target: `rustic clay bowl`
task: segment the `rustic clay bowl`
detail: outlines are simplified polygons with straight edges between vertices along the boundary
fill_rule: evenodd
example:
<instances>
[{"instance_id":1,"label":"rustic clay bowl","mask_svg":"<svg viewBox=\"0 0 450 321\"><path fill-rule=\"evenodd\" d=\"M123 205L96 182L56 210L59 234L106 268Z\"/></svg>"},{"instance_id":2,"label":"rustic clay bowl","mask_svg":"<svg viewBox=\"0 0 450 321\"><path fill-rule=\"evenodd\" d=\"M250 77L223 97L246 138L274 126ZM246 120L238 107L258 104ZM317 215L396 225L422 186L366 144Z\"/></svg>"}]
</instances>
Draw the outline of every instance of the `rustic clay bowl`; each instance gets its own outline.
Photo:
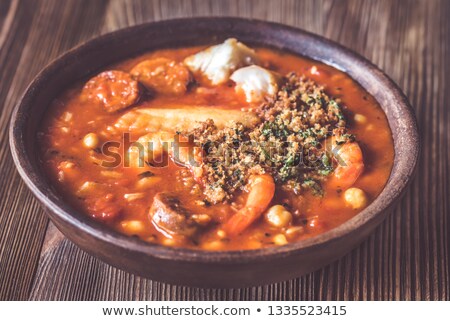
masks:
<instances>
[{"instance_id":1,"label":"rustic clay bowl","mask_svg":"<svg viewBox=\"0 0 450 321\"><path fill-rule=\"evenodd\" d=\"M197 18L193 19L181 19L144 24L120 30L94 39L66 53L46 67L33 81L16 107L12 116L10 131L10 143L14 161L22 178L46 209L51 220L70 240L89 253L110 264L130 272L156 280L177 284L207 287L241 287L270 283L293 278L312 271L337 259L352 249L363 240L383 221L405 189L413 174L419 152L419 137L413 112L402 92L381 70L363 58L338 44L301 30L273 23L233 18ZM50 185L38 162L36 143L37 128L51 101L66 88L78 80L83 79L110 64L142 52L165 47L186 46L217 43L229 37L235 37L245 43L269 46L282 49L326 63L346 72L376 98L386 114L393 134L395 149L395 161L388 183L377 199L358 215L333 230L313 238L284 246L257 250L222 252L206 252L195 250L171 248L147 243L118 233L96 222L69 206Z\"/></svg>"}]
</instances>

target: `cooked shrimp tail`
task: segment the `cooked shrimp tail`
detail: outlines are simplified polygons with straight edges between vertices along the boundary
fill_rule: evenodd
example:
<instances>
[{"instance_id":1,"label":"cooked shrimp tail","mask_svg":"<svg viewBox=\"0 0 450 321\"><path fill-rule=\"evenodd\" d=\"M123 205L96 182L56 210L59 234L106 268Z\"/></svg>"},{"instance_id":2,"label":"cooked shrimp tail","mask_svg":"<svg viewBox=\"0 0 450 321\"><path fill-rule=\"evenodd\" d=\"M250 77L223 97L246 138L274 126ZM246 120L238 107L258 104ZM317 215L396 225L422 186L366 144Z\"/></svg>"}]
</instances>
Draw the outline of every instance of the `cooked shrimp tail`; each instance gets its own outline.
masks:
<instances>
[{"instance_id":1,"label":"cooked shrimp tail","mask_svg":"<svg viewBox=\"0 0 450 321\"><path fill-rule=\"evenodd\" d=\"M256 220L260 217L267 208L273 198L275 191L275 184L272 176L267 174L251 176L248 197L245 206L231 217L224 225L224 230L230 235L236 235L243 232L246 229Z\"/></svg>"},{"instance_id":2,"label":"cooked shrimp tail","mask_svg":"<svg viewBox=\"0 0 450 321\"><path fill-rule=\"evenodd\" d=\"M334 171L334 173L328 183L330 186L342 189L346 189L350 187L355 183L358 178L362 173L364 169L364 164L362 152L360 147L357 142L348 142L341 145L336 145L333 141L332 148L333 157L334 157L338 164Z\"/></svg>"}]
</instances>

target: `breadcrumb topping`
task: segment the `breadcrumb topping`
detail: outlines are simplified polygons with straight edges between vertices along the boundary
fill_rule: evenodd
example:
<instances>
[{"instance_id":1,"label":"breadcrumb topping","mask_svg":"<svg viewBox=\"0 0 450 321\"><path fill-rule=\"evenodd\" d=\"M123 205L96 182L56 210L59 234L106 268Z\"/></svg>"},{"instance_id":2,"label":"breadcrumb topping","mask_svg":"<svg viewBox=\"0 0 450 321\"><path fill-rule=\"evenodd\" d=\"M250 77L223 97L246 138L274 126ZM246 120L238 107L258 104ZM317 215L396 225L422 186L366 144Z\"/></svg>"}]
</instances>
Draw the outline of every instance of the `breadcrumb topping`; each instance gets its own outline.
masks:
<instances>
[{"instance_id":1,"label":"breadcrumb topping","mask_svg":"<svg viewBox=\"0 0 450 321\"><path fill-rule=\"evenodd\" d=\"M300 193L304 188L319 196L323 194L321 184L335 167L331 156L324 145L328 137L334 136L340 144L354 140L354 136L347 133L346 122L338 99L334 99L326 94L323 87L304 77L291 72L284 79L283 84L277 94L259 106L257 112L261 120L260 124L253 128L248 128L238 122L233 123L219 131L212 120L203 121L193 132L186 134L193 134L196 142L202 146L204 153L202 168L205 199L213 204L233 199L234 192L240 189L245 191L249 176L256 174L270 173L280 187Z\"/></svg>"}]
</instances>

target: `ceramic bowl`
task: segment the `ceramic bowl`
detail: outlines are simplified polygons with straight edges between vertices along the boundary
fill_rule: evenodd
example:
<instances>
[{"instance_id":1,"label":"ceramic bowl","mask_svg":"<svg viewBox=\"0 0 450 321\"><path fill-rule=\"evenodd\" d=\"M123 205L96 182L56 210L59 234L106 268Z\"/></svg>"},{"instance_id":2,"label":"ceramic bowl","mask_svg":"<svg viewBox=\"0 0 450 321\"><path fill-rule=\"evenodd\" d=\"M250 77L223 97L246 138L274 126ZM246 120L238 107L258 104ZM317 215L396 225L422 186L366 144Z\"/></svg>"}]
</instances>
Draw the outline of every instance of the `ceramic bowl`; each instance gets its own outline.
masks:
<instances>
[{"instance_id":1,"label":"ceramic bowl","mask_svg":"<svg viewBox=\"0 0 450 321\"><path fill-rule=\"evenodd\" d=\"M156 280L175 284L206 287L243 287L275 282L294 278L319 268L337 259L358 245L384 220L394 205L400 198L412 177L418 157L419 139L414 113L407 100L398 87L388 76L367 60L338 44L316 35L287 26L262 21L233 18L194 18L163 21L139 25L113 32L94 39L65 53L42 70L28 87L13 113L10 130L10 143L14 161L21 176L30 189L42 204L51 220L64 235L82 249L104 261L123 270ZM146 51L168 47L202 45L217 43L229 37L234 37L247 44L274 47L323 62L347 73L376 99L386 114L393 136L395 151L394 165L388 182L381 194L365 209L347 222L319 236L283 246L255 250L215 252L165 247L120 234L73 209L50 184L38 161L36 143L37 129L51 101L66 88L80 79L84 79L110 64Z\"/></svg>"}]
</instances>

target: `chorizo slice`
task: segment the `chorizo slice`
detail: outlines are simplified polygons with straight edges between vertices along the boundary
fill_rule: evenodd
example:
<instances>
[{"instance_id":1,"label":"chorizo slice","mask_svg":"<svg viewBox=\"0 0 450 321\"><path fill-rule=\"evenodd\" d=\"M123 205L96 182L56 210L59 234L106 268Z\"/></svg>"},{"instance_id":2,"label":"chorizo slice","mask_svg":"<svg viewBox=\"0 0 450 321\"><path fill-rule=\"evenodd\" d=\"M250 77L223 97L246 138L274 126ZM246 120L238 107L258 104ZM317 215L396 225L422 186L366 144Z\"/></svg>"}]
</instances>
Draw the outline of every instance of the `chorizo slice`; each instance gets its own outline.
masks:
<instances>
[{"instance_id":1,"label":"chorizo slice","mask_svg":"<svg viewBox=\"0 0 450 321\"><path fill-rule=\"evenodd\" d=\"M191 214L187 209L183 207L180 201L174 193L161 192L155 195L149 213L151 219L156 228L165 234L191 237L197 232L200 226L191 218Z\"/></svg>"},{"instance_id":2,"label":"chorizo slice","mask_svg":"<svg viewBox=\"0 0 450 321\"><path fill-rule=\"evenodd\" d=\"M148 90L163 94L168 94L181 95L185 93L193 79L188 68L181 64L167 58L161 58L157 58L143 61L136 65L131 71L131 75L145 86Z\"/></svg>"},{"instance_id":3,"label":"chorizo slice","mask_svg":"<svg viewBox=\"0 0 450 321\"><path fill-rule=\"evenodd\" d=\"M84 86L82 94L90 101L101 104L104 109L108 112L115 112L131 106L137 103L140 97L140 92L139 83L131 77L131 75L125 72L114 70L103 72L92 78Z\"/></svg>"}]
</instances>

